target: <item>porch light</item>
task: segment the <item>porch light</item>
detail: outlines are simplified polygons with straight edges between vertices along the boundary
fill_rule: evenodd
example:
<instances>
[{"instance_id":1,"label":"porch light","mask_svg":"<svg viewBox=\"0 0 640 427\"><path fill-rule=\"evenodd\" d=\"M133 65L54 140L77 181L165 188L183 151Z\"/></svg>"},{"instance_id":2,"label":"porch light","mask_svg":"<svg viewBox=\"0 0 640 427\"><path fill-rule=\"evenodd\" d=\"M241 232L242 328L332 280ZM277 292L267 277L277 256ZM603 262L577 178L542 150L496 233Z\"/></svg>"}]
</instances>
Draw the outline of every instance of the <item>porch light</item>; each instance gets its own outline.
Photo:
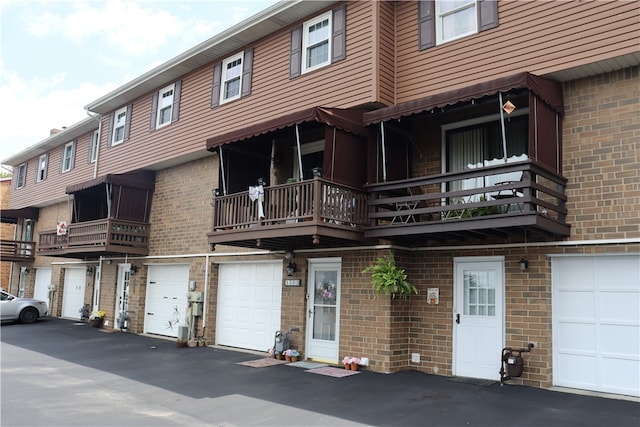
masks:
<instances>
[{"instance_id":1,"label":"porch light","mask_svg":"<svg viewBox=\"0 0 640 427\"><path fill-rule=\"evenodd\" d=\"M296 271L297 266L296 265L293 261L290 261L287 267L286 266L288 276L292 276Z\"/></svg>"},{"instance_id":2,"label":"porch light","mask_svg":"<svg viewBox=\"0 0 640 427\"><path fill-rule=\"evenodd\" d=\"M93 269L91 266L88 266L86 270L86 276L90 276L92 275L94 270Z\"/></svg>"},{"instance_id":3,"label":"porch light","mask_svg":"<svg viewBox=\"0 0 640 427\"><path fill-rule=\"evenodd\" d=\"M520 271L523 272L527 270L528 268L528 259L527 261L524 257L520 259L519 264Z\"/></svg>"},{"instance_id":4,"label":"porch light","mask_svg":"<svg viewBox=\"0 0 640 427\"><path fill-rule=\"evenodd\" d=\"M315 167L312 169L313 177L321 177L322 175L322 168L318 167Z\"/></svg>"},{"instance_id":5,"label":"porch light","mask_svg":"<svg viewBox=\"0 0 640 427\"><path fill-rule=\"evenodd\" d=\"M130 271L130 275L133 275L137 273L138 271L138 267L134 265L133 264L130 268L129 273Z\"/></svg>"}]
</instances>

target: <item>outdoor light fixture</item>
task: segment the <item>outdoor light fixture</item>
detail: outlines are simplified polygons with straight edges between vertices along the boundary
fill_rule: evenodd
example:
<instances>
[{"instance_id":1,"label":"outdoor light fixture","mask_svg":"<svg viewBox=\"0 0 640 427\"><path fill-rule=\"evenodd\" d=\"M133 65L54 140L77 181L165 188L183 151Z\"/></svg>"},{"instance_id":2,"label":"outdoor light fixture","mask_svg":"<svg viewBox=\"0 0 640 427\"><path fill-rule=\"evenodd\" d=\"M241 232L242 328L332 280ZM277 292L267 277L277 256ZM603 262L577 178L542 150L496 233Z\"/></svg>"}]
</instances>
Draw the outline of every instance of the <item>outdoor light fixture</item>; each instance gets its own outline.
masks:
<instances>
[{"instance_id":1,"label":"outdoor light fixture","mask_svg":"<svg viewBox=\"0 0 640 427\"><path fill-rule=\"evenodd\" d=\"M290 261L287 267L286 266L288 276L292 276L296 271L296 264L292 261Z\"/></svg>"},{"instance_id":2,"label":"outdoor light fixture","mask_svg":"<svg viewBox=\"0 0 640 427\"><path fill-rule=\"evenodd\" d=\"M133 275L137 273L138 271L138 267L134 265L133 264L130 268L129 273L130 271L130 275Z\"/></svg>"},{"instance_id":3,"label":"outdoor light fixture","mask_svg":"<svg viewBox=\"0 0 640 427\"><path fill-rule=\"evenodd\" d=\"M86 270L86 274L87 276L91 276L93 273L93 268L90 266L88 266Z\"/></svg>"},{"instance_id":4,"label":"outdoor light fixture","mask_svg":"<svg viewBox=\"0 0 640 427\"><path fill-rule=\"evenodd\" d=\"M528 259L527 261L524 257L520 259L519 263L520 271L523 272L528 269Z\"/></svg>"},{"instance_id":5,"label":"outdoor light fixture","mask_svg":"<svg viewBox=\"0 0 640 427\"><path fill-rule=\"evenodd\" d=\"M312 173L314 177L321 177L322 175L322 168L318 167L314 167L312 170Z\"/></svg>"}]
</instances>

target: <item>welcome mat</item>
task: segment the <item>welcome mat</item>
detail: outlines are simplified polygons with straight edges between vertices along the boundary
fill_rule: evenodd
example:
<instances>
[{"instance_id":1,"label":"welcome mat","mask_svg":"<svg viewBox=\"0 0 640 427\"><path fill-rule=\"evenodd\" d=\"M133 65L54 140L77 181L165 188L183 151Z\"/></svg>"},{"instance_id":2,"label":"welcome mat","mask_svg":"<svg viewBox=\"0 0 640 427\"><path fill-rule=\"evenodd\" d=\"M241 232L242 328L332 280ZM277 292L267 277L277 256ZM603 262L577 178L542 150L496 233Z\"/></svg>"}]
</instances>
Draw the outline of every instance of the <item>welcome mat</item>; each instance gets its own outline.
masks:
<instances>
[{"instance_id":1,"label":"welcome mat","mask_svg":"<svg viewBox=\"0 0 640 427\"><path fill-rule=\"evenodd\" d=\"M345 369L326 366L327 367L322 367L314 369L306 370L305 372L313 373L333 377L340 378L352 375L358 374L362 371L354 371Z\"/></svg>"},{"instance_id":2,"label":"welcome mat","mask_svg":"<svg viewBox=\"0 0 640 427\"><path fill-rule=\"evenodd\" d=\"M285 360L280 360L273 358L263 358L261 359L253 360L251 361L239 362L236 364L257 368L272 366L287 363Z\"/></svg>"},{"instance_id":3,"label":"welcome mat","mask_svg":"<svg viewBox=\"0 0 640 427\"><path fill-rule=\"evenodd\" d=\"M448 380L453 382L469 384L479 386L489 386L497 383L497 382L493 380L483 379L464 377L453 377Z\"/></svg>"},{"instance_id":4,"label":"welcome mat","mask_svg":"<svg viewBox=\"0 0 640 427\"><path fill-rule=\"evenodd\" d=\"M293 362L288 364L287 366L297 367L307 369L314 369L329 366L326 364L316 362L300 361L298 362Z\"/></svg>"}]
</instances>

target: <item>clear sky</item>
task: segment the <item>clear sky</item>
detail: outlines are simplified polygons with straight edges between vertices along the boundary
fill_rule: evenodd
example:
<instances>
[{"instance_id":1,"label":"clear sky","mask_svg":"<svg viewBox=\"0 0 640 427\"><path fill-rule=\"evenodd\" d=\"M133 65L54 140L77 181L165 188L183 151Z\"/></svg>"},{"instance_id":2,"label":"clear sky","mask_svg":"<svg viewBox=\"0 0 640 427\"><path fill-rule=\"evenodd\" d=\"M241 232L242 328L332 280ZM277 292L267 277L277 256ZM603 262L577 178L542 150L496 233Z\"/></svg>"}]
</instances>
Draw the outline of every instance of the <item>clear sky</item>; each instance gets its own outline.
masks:
<instances>
[{"instance_id":1,"label":"clear sky","mask_svg":"<svg viewBox=\"0 0 640 427\"><path fill-rule=\"evenodd\" d=\"M131 80L231 26L274 4L277 0L167 0L163 1L137 0L41 0L1 0L0 5L0 162L47 138L51 129L75 124L87 117L84 106Z\"/></svg>"}]
</instances>

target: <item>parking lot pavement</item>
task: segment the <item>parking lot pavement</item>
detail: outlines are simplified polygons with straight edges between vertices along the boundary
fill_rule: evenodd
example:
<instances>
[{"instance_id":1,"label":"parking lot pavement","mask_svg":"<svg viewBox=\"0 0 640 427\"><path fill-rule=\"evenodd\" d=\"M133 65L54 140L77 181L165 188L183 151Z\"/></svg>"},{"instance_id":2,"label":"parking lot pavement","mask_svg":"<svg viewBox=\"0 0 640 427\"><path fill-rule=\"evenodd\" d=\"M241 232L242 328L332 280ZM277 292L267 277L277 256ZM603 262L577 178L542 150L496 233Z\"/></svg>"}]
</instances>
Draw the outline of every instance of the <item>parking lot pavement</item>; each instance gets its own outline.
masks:
<instances>
[{"instance_id":1,"label":"parking lot pavement","mask_svg":"<svg viewBox=\"0 0 640 427\"><path fill-rule=\"evenodd\" d=\"M0 331L1 403L0 425L5 426L229 426L344 426L367 425L394 426L635 426L640 425L640 402L579 395L521 386L477 385L453 381L449 378L410 371L389 375L365 372L342 379L310 374L303 369L284 365L256 368L243 366L236 363L258 359L261 355L209 347L179 348L170 340L92 328L78 322L59 319L48 319L31 325L3 324Z\"/></svg>"}]
</instances>

